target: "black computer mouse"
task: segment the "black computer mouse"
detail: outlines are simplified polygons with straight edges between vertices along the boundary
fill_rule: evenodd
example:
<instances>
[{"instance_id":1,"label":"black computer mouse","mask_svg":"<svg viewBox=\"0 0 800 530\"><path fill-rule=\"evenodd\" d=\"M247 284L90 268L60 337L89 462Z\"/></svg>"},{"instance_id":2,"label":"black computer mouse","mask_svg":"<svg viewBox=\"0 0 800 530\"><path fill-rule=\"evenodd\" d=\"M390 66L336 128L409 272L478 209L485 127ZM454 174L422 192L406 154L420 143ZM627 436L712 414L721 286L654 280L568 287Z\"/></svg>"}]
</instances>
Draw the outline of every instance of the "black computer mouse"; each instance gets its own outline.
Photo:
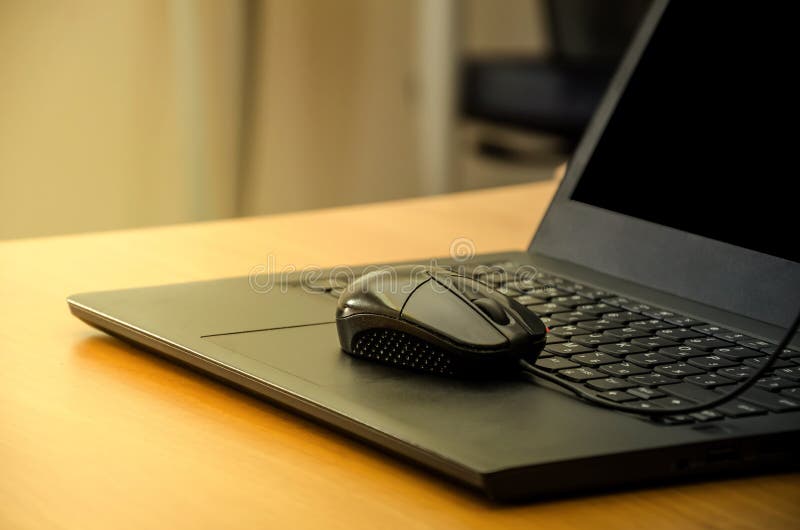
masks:
<instances>
[{"instance_id":1,"label":"black computer mouse","mask_svg":"<svg viewBox=\"0 0 800 530\"><path fill-rule=\"evenodd\" d=\"M336 322L342 350L356 357L421 371L456 377L485 378L518 372L520 360L534 362L545 344L547 329L538 317L514 300L483 283L444 268L415 266L402 266L372 271L351 282L339 297L336 316Z\"/></svg>"}]
</instances>

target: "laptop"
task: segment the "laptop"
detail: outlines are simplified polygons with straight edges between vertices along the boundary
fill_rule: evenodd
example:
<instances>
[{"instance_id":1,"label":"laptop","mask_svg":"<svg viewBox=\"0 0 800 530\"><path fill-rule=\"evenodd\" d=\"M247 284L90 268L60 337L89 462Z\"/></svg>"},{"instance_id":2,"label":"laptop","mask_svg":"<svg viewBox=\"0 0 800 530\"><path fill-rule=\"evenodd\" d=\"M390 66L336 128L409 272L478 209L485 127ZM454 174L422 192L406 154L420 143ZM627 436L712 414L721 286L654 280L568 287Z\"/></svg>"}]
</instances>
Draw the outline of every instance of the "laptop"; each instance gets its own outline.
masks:
<instances>
[{"instance_id":1,"label":"laptop","mask_svg":"<svg viewBox=\"0 0 800 530\"><path fill-rule=\"evenodd\" d=\"M796 449L800 444L800 353L797 338L782 352L771 373L737 399L711 410L656 419L596 407L535 375L544 372L611 400L657 408L705 402L749 376L775 347L800 306L800 256L797 243L797 201L789 172L792 147L780 124L797 93L787 75L791 17L750 4L674 3L656 1L644 19L568 167L567 173L527 251L442 259L439 264L464 266L526 305L551 327L547 346L525 377L477 382L442 378L354 359L340 350L334 318L338 292L344 287L333 274L313 279L260 276L82 294L67 299L71 312L90 325L304 415L504 501L711 476L786 471L797 467ZM524 266L538 270L532 280L513 282L505 272Z\"/></svg>"}]
</instances>

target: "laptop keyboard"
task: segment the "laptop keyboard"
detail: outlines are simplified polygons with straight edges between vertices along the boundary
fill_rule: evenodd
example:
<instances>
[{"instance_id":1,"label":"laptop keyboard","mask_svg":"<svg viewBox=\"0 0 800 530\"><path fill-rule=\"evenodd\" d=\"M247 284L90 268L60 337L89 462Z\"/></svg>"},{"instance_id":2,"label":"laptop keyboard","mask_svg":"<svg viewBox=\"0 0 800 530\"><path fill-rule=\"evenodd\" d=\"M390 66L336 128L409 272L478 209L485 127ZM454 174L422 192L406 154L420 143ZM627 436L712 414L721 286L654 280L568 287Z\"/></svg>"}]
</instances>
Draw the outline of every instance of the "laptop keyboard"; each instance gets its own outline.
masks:
<instances>
[{"instance_id":1,"label":"laptop keyboard","mask_svg":"<svg viewBox=\"0 0 800 530\"><path fill-rule=\"evenodd\" d=\"M509 272L519 267L512 263L499 263L476 268L475 277L513 298L541 318L550 330L546 345L535 364L535 369L551 373L564 381L612 402L624 403L646 410L683 407L714 399L746 378L763 363L776 346L772 343L723 327L547 273L537 273L534 278L517 282ZM702 422L800 410L800 351L784 349L773 368L751 388L735 399L712 410L662 417L654 421L669 424Z\"/></svg>"}]
</instances>

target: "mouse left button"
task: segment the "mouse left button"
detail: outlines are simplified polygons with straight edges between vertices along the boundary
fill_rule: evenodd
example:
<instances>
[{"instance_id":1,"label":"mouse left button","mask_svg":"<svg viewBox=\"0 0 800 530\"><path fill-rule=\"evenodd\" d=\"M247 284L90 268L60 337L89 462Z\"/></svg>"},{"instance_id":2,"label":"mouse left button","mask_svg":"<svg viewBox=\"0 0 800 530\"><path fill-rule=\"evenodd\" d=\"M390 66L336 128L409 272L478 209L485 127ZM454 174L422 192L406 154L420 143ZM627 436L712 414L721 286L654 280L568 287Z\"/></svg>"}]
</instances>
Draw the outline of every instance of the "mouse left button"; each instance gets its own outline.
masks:
<instances>
[{"instance_id":1,"label":"mouse left button","mask_svg":"<svg viewBox=\"0 0 800 530\"><path fill-rule=\"evenodd\" d=\"M393 318L398 318L401 310L409 295L417 285L418 279L405 276L398 276L389 269L383 269L370 272L358 278L341 291L339 296L336 314L337 318L345 318L357 314L369 314L387 316Z\"/></svg>"},{"instance_id":2,"label":"mouse left button","mask_svg":"<svg viewBox=\"0 0 800 530\"><path fill-rule=\"evenodd\" d=\"M418 325L432 332L442 335L455 342L482 348L499 348L507 343L506 337L491 324L485 317L454 293L437 282L431 281L422 285L410 296L403 309L401 318Z\"/></svg>"}]
</instances>

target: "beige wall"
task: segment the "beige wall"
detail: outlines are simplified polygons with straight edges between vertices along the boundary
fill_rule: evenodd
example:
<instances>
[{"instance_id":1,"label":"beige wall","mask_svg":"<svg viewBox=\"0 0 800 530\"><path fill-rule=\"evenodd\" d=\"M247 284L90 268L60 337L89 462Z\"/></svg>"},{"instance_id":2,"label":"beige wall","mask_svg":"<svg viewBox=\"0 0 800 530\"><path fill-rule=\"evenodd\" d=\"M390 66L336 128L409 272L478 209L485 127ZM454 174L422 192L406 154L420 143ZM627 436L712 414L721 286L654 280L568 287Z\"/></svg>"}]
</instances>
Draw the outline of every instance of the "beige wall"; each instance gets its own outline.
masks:
<instances>
[{"instance_id":1,"label":"beige wall","mask_svg":"<svg viewBox=\"0 0 800 530\"><path fill-rule=\"evenodd\" d=\"M462 44L464 52L473 56L489 56L501 54L517 55L530 54L541 55L549 51L549 34L546 15L542 0L464 0L462 4L463 8L463 33Z\"/></svg>"},{"instance_id":2,"label":"beige wall","mask_svg":"<svg viewBox=\"0 0 800 530\"><path fill-rule=\"evenodd\" d=\"M238 30L235 9L211 2L171 2L148 0L117 2L82 0L38 2L6 0L0 4L0 238L95 230L177 222L232 214L229 178L235 168L238 126L238 75L229 76L239 52L231 47L230 33ZM193 53L202 59L200 67L191 63ZM209 156L203 154L210 145Z\"/></svg>"},{"instance_id":3,"label":"beige wall","mask_svg":"<svg viewBox=\"0 0 800 530\"><path fill-rule=\"evenodd\" d=\"M338 0L334 3L311 0L277 1L270 1L264 15L264 38L257 85L260 98L253 110L255 116L248 176L253 186L245 204L248 212L271 212L375 200L411 195L418 191L417 172L418 163L414 139L416 121L413 89L414 81L414 3L409 1Z\"/></svg>"},{"instance_id":4,"label":"beige wall","mask_svg":"<svg viewBox=\"0 0 800 530\"><path fill-rule=\"evenodd\" d=\"M245 2L206 0L69 0L5 0L0 3L0 239L170 223L245 214L274 212L408 196L436 189L427 185L431 153L419 147L427 122L419 115L432 86L420 64L429 57L420 44L421 2L451 3L464 29L464 46L469 52L537 49L537 12L529 0L335 0L265 0L258 12L253 101L244 108Z\"/></svg>"}]
</instances>

